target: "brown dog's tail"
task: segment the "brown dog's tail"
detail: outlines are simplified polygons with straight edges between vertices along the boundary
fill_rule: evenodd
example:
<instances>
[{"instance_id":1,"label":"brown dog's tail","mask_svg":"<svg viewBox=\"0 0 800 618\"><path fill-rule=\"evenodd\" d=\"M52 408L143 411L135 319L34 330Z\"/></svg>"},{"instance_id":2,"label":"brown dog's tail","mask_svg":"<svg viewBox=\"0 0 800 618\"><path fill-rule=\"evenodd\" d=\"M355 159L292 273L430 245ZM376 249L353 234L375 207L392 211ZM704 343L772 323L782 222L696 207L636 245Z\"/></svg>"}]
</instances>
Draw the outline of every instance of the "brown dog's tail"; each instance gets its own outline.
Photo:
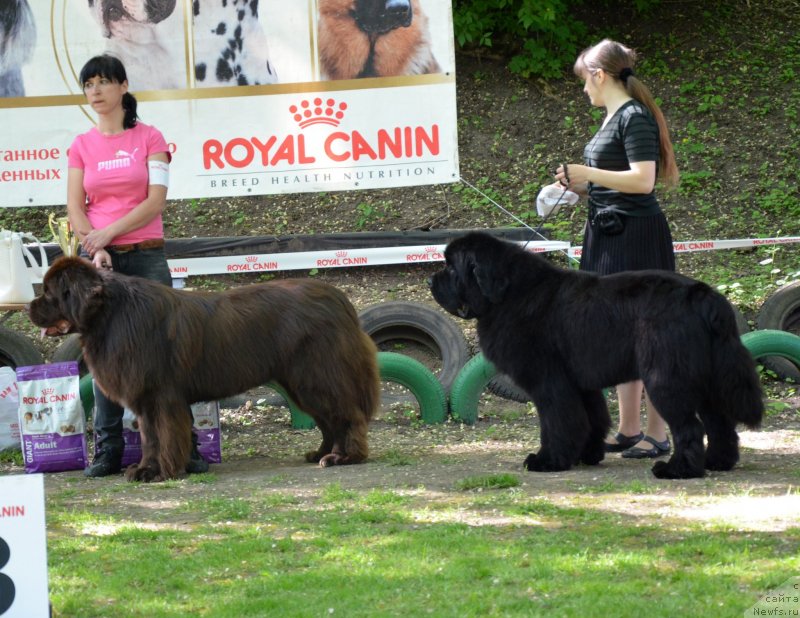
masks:
<instances>
[{"instance_id":1,"label":"brown dog's tail","mask_svg":"<svg viewBox=\"0 0 800 618\"><path fill-rule=\"evenodd\" d=\"M726 414L736 422L740 422L751 428L756 428L761 424L764 408L761 386L754 359L741 340L732 307L724 296L714 293L714 302L707 305L712 308L707 317L711 329L715 336L712 345L712 358L714 374L718 386L717 391L724 399L722 405Z\"/></svg>"},{"instance_id":2,"label":"brown dog's tail","mask_svg":"<svg viewBox=\"0 0 800 618\"><path fill-rule=\"evenodd\" d=\"M363 345L368 352L365 352L364 358L370 360L364 363L362 379L363 379L363 387L361 390L361 409L367 421L371 420L377 410L380 403L380 373L377 358L377 349L372 339L365 333L361 330L360 334L362 338Z\"/></svg>"}]
</instances>

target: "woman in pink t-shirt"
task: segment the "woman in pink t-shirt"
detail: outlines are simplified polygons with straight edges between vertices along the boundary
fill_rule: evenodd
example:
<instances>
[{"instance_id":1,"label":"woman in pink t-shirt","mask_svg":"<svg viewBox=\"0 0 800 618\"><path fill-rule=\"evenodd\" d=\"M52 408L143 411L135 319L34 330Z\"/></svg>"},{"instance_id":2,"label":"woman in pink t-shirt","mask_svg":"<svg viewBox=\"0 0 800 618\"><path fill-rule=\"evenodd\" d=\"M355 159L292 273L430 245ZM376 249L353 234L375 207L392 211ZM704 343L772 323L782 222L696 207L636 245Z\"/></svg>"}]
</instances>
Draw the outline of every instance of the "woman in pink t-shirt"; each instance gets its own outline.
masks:
<instances>
[{"instance_id":1,"label":"woman in pink t-shirt","mask_svg":"<svg viewBox=\"0 0 800 618\"><path fill-rule=\"evenodd\" d=\"M80 80L88 102L99 118L96 127L76 137L68 152L67 208L70 222L81 243L82 250L98 268L110 268L123 274L139 276L171 285L171 278L164 247L162 212L166 204L170 156L168 146L159 130L138 121L136 99L128 90L127 77L123 63L113 56L104 55L91 58L81 70ZM88 476L106 476L120 471L124 445L122 429L123 408L95 388L96 410L94 424L97 448L93 464L84 472ZM209 466L198 454L195 443L187 472L205 472Z\"/></svg>"}]
</instances>

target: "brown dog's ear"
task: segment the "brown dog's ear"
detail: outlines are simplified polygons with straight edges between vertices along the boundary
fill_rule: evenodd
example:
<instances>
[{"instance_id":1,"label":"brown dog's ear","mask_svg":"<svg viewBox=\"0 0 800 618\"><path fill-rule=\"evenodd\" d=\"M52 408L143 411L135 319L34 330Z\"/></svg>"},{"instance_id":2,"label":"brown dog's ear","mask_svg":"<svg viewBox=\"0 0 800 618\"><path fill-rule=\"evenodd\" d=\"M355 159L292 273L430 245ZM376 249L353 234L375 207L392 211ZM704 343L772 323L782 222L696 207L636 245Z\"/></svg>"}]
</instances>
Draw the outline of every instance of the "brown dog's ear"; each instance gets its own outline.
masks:
<instances>
[{"instance_id":1,"label":"brown dog's ear","mask_svg":"<svg viewBox=\"0 0 800 618\"><path fill-rule=\"evenodd\" d=\"M508 287L508 282L505 276L499 274L492 268L490 264L476 264L474 268L474 273L476 281L484 297L492 303L498 303L502 301Z\"/></svg>"}]
</instances>

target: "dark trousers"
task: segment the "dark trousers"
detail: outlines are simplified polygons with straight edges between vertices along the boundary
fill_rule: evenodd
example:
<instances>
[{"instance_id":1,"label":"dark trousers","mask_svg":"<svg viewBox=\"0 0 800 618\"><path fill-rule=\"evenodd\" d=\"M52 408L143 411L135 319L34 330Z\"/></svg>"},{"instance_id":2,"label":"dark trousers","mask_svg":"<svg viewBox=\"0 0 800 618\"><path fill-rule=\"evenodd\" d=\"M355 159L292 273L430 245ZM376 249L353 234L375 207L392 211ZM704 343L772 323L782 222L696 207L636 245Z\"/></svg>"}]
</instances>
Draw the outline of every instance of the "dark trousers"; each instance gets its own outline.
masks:
<instances>
[{"instance_id":1,"label":"dark trousers","mask_svg":"<svg viewBox=\"0 0 800 618\"><path fill-rule=\"evenodd\" d=\"M141 277L162 283L171 287L171 277L165 254L164 248L116 252L109 247L108 251L111 256L113 270L118 273ZM122 419L124 412L123 407L107 398L95 384L94 390L95 402L94 429L97 441L97 451L116 451L121 454L124 448ZM197 437L193 430L192 435L193 446L197 444Z\"/></svg>"}]
</instances>

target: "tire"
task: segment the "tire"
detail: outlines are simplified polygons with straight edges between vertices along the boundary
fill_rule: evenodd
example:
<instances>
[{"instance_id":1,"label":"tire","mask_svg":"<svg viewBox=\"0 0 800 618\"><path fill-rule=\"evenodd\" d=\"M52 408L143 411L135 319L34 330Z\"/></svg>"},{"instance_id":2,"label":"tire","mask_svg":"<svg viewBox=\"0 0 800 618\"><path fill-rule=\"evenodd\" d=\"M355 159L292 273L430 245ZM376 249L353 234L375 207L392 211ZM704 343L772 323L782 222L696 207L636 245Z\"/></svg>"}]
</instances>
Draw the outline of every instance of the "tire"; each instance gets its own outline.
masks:
<instances>
[{"instance_id":1,"label":"tire","mask_svg":"<svg viewBox=\"0 0 800 618\"><path fill-rule=\"evenodd\" d=\"M395 382L409 389L416 399L420 407L421 419L428 424L441 423L446 420L447 408L447 398L440 383L430 370L418 361L405 355L388 352L379 352L377 357L381 381ZM286 401L290 409L292 428L297 429L312 429L316 426L314 420L300 409L287 395L285 391L279 384L272 382L268 386L280 394Z\"/></svg>"},{"instance_id":2,"label":"tire","mask_svg":"<svg viewBox=\"0 0 800 618\"><path fill-rule=\"evenodd\" d=\"M0 326L0 366L8 366L15 369L18 367L43 364L44 362L42 355L39 351L27 337L15 331Z\"/></svg>"},{"instance_id":3,"label":"tire","mask_svg":"<svg viewBox=\"0 0 800 618\"><path fill-rule=\"evenodd\" d=\"M398 383L409 389L418 401L422 420L428 424L442 423L446 420L447 412L447 398L444 390L440 382L432 372L420 362L402 354L387 352L378 352L378 361L381 380Z\"/></svg>"},{"instance_id":4,"label":"tire","mask_svg":"<svg viewBox=\"0 0 800 618\"><path fill-rule=\"evenodd\" d=\"M267 386L279 394L286 402L290 410L291 422L292 429L314 429L316 425L312 417L301 410L280 385L274 382L270 382Z\"/></svg>"},{"instance_id":5,"label":"tire","mask_svg":"<svg viewBox=\"0 0 800 618\"><path fill-rule=\"evenodd\" d=\"M361 311L359 316L363 330L372 338L381 351L391 351L386 347L390 342L410 341L422 346L441 359L441 368L434 372L446 393L450 390L453 381L470 356L469 349L463 331L456 322L437 310L421 303L401 301L392 301L371 306Z\"/></svg>"},{"instance_id":6,"label":"tire","mask_svg":"<svg viewBox=\"0 0 800 618\"><path fill-rule=\"evenodd\" d=\"M746 318L742 312L735 306L731 305L732 309L733 309L736 322L737 330L740 336L745 334L751 331L750 326Z\"/></svg>"},{"instance_id":7,"label":"tire","mask_svg":"<svg viewBox=\"0 0 800 618\"><path fill-rule=\"evenodd\" d=\"M94 387L92 375L87 373L81 377L79 383L79 392L81 401L87 421L92 420L92 413L94 406Z\"/></svg>"},{"instance_id":8,"label":"tire","mask_svg":"<svg viewBox=\"0 0 800 618\"><path fill-rule=\"evenodd\" d=\"M478 401L481 394L493 377L497 375L497 371L494 365L484 357L480 352L464 365L453 383L450 395L450 409L452 418L467 424L474 424L477 419Z\"/></svg>"},{"instance_id":9,"label":"tire","mask_svg":"<svg viewBox=\"0 0 800 618\"><path fill-rule=\"evenodd\" d=\"M761 330L780 330L800 335L800 281L796 281L774 291L765 301L760 308L756 322L757 328ZM800 363L790 361L781 357L768 356L759 359L767 369L771 370L781 379L785 380L790 379L796 382L800 382Z\"/></svg>"},{"instance_id":10,"label":"tire","mask_svg":"<svg viewBox=\"0 0 800 618\"><path fill-rule=\"evenodd\" d=\"M79 368L79 373L81 377L87 375L89 371L83 359L82 347L80 343L80 337L77 333L67 336L57 348L53 352L50 363L78 360Z\"/></svg>"},{"instance_id":11,"label":"tire","mask_svg":"<svg viewBox=\"0 0 800 618\"><path fill-rule=\"evenodd\" d=\"M755 359L759 359L765 356L777 356L788 360L796 365L800 365L800 336L780 330L756 330L742 336L742 342Z\"/></svg>"}]
</instances>

